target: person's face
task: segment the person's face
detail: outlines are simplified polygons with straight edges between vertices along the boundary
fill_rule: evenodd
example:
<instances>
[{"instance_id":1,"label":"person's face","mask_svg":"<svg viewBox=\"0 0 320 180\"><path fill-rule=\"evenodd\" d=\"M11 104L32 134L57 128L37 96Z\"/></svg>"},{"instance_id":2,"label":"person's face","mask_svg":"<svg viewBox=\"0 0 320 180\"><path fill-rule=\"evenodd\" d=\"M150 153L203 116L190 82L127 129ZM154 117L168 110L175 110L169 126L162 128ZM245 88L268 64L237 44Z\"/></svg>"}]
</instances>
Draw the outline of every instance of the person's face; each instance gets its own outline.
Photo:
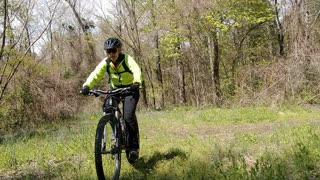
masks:
<instances>
[{"instance_id":1,"label":"person's face","mask_svg":"<svg viewBox=\"0 0 320 180\"><path fill-rule=\"evenodd\" d=\"M118 58L120 51L120 49L118 48L113 48L115 49L110 49L106 50L106 52L109 58L110 56L111 60L115 62Z\"/></svg>"}]
</instances>

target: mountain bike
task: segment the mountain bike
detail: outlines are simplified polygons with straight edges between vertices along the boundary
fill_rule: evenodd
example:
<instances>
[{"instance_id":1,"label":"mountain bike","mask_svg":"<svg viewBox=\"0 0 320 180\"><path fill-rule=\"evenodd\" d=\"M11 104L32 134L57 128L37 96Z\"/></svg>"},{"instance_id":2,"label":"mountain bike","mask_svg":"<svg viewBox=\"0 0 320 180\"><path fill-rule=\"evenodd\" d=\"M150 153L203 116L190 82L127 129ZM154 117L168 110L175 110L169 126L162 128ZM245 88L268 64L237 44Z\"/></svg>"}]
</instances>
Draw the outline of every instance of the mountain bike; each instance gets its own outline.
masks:
<instances>
[{"instance_id":1,"label":"mountain bike","mask_svg":"<svg viewBox=\"0 0 320 180\"><path fill-rule=\"evenodd\" d=\"M125 96L131 93L130 88L129 87L125 88L120 88L113 90L106 91L100 90L90 90L89 95L93 95L97 97L101 95L106 95L103 107L104 116L100 119L96 129L95 144L95 160L96 172L99 179L105 179L111 177L115 180L119 179L120 175L121 163L121 155L122 151L126 151L126 155L129 163L130 163L128 156L128 140L127 136L128 132L126 126L125 121L122 116L123 106L121 111L120 108L120 103L123 102Z\"/></svg>"}]
</instances>

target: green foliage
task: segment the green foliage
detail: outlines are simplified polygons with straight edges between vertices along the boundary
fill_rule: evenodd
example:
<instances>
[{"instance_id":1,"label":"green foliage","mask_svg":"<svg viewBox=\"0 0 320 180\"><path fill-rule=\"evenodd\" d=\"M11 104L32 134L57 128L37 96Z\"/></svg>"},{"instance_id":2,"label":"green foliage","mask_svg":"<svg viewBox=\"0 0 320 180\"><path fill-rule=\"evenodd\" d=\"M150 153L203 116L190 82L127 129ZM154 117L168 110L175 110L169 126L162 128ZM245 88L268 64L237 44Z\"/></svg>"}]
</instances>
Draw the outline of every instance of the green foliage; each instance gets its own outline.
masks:
<instances>
[{"instance_id":1,"label":"green foliage","mask_svg":"<svg viewBox=\"0 0 320 180\"><path fill-rule=\"evenodd\" d=\"M209 11L209 13L208 11L206 15L205 13L203 18L202 16L203 24L202 24L206 29L210 30L208 29L215 28L213 29L217 28L221 30L221 31L225 31L229 30L230 25L228 24L226 24L221 21L221 17L217 16L216 12L214 11Z\"/></svg>"},{"instance_id":2,"label":"green foliage","mask_svg":"<svg viewBox=\"0 0 320 180\"><path fill-rule=\"evenodd\" d=\"M275 16L273 12L273 8L267 1L245 0L233 0L229 1L218 1L215 7L207 11L202 14L203 25L208 31L212 28L216 28L222 31L222 32L227 31L232 27L237 26L260 23L268 21L274 18Z\"/></svg>"},{"instance_id":3,"label":"green foliage","mask_svg":"<svg viewBox=\"0 0 320 180\"><path fill-rule=\"evenodd\" d=\"M163 52L163 56L166 58L175 58L180 57L182 53L179 49L179 47L181 44L181 43L185 41L185 38L182 37L178 31L178 30L173 31L175 32L171 32L164 35L160 40L160 47Z\"/></svg>"},{"instance_id":4,"label":"green foliage","mask_svg":"<svg viewBox=\"0 0 320 180\"><path fill-rule=\"evenodd\" d=\"M268 1L245 0L230 0L232 1L228 1L228 5L230 5L230 10L227 16L233 19L237 22L235 23L242 24L240 23L245 22L249 24L260 23L273 19L275 16L273 12L273 8L269 3Z\"/></svg>"}]
</instances>

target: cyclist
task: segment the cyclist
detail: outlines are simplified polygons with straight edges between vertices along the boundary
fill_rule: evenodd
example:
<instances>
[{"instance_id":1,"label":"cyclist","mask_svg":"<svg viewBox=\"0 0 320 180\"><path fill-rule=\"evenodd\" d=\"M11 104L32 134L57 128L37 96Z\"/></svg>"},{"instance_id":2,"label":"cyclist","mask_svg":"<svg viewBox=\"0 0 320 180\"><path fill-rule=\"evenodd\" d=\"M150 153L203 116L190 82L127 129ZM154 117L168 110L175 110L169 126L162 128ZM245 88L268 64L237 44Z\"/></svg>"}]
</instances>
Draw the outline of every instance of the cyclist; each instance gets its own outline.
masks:
<instances>
[{"instance_id":1,"label":"cyclist","mask_svg":"<svg viewBox=\"0 0 320 180\"><path fill-rule=\"evenodd\" d=\"M129 55L122 52L122 43L119 39L115 38L107 38L104 43L104 49L107 55L97 66L87 79L83 86L81 91L83 95L88 95L90 90L97 82L101 80L106 72L108 73L109 79L110 88L113 89L127 87L129 87L132 92L131 94L126 96L124 100L123 107L123 117L125 121L128 128L128 137L129 143L128 154L129 162L135 162L139 157L139 132L138 123L135 112L137 104L139 100L139 89L142 83L142 77L141 70L139 66L133 58Z\"/></svg>"}]
</instances>

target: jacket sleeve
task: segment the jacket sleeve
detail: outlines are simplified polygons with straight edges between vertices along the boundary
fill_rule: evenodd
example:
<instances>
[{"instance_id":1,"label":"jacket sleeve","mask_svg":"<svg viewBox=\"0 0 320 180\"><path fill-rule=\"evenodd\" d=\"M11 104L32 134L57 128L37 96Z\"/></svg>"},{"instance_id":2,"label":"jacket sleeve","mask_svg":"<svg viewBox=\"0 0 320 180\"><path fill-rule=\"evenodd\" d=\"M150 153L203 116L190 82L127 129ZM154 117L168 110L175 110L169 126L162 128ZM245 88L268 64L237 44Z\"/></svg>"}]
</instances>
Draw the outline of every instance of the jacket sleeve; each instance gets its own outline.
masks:
<instances>
[{"instance_id":1,"label":"jacket sleeve","mask_svg":"<svg viewBox=\"0 0 320 180\"><path fill-rule=\"evenodd\" d=\"M106 72L106 65L107 67L106 59L103 59L96 67L95 69L90 75L87 79L86 81L83 85L83 87L86 86L90 87L88 88L93 88L95 84L101 80L105 74Z\"/></svg>"},{"instance_id":2,"label":"jacket sleeve","mask_svg":"<svg viewBox=\"0 0 320 180\"><path fill-rule=\"evenodd\" d=\"M128 68L132 71L134 79L133 78L133 83L138 82L140 85L141 86L143 80L142 75L142 74L141 70L139 66L133 58L129 55L128 56Z\"/></svg>"}]
</instances>

